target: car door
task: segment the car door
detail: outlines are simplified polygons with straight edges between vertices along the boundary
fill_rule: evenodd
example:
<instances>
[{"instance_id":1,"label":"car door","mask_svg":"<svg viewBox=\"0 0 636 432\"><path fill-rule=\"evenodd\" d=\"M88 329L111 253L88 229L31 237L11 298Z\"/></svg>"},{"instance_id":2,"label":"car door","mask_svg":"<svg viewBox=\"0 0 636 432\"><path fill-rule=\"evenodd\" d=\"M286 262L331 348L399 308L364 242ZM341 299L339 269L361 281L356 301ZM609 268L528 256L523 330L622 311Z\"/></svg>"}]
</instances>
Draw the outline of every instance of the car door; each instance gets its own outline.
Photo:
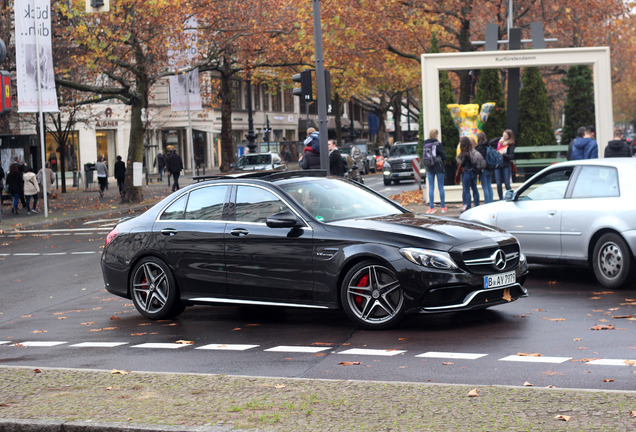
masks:
<instances>
[{"instance_id":1,"label":"car door","mask_svg":"<svg viewBox=\"0 0 636 432\"><path fill-rule=\"evenodd\" d=\"M310 302L313 297L313 270L312 243L313 232L308 225L301 228L269 228L266 224L266 217L280 211L291 210L291 206L266 187L252 185L237 185L234 195L234 220L226 225L226 247L225 251L228 277L228 296L256 300Z\"/></svg>"},{"instance_id":2,"label":"car door","mask_svg":"<svg viewBox=\"0 0 636 432\"><path fill-rule=\"evenodd\" d=\"M523 253L529 256L538 257L559 257L561 253L561 223L566 191L574 168L569 166L564 168L551 170L531 183L524 185L506 211L500 212L497 217L497 225L513 234L519 240Z\"/></svg>"},{"instance_id":3,"label":"car door","mask_svg":"<svg viewBox=\"0 0 636 432\"><path fill-rule=\"evenodd\" d=\"M194 189L177 199L161 213L153 227L153 231L167 262L173 270L180 290L185 297L219 295L225 294L227 289L224 238L225 234L227 203L231 186L227 185L209 185Z\"/></svg>"},{"instance_id":4,"label":"car door","mask_svg":"<svg viewBox=\"0 0 636 432\"><path fill-rule=\"evenodd\" d=\"M579 260L586 260L588 255L588 248L592 236L599 227L599 221L604 220L605 224L609 220L608 209L621 209L618 175L618 170L614 167L591 165L580 166L573 181L573 185L569 199L567 199L563 209L562 226L562 257Z\"/></svg>"}]
</instances>

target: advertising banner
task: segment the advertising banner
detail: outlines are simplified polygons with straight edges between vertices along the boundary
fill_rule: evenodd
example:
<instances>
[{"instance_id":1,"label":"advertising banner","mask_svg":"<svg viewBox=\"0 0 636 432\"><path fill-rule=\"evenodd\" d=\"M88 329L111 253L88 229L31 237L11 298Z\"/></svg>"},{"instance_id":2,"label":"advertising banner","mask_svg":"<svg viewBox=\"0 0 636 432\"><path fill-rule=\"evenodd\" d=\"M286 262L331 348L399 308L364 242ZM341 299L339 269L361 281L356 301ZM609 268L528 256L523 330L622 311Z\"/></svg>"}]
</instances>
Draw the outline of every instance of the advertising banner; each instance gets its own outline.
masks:
<instances>
[{"instance_id":1,"label":"advertising banner","mask_svg":"<svg viewBox=\"0 0 636 432\"><path fill-rule=\"evenodd\" d=\"M194 69L186 74L180 73L170 78L171 111L202 110L199 78L198 69ZM198 60L198 24L195 17L192 17L185 22L183 34L181 41L173 41L173 47L168 50L168 57L169 65L177 71L189 67Z\"/></svg>"},{"instance_id":2,"label":"advertising banner","mask_svg":"<svg viewBox=\"0 0 636 432\"><path fill-rule=\"evenodd\" d=\"M51 34L51 15L50 0L23 0L15 2L16 71L17 79L18 112L39 112L38 95L38 85L42 93L42 112L57 112L58 110L53 64ZM38 64L39 66L39 84L38 79Z\"/></svg>"}]
</instances>

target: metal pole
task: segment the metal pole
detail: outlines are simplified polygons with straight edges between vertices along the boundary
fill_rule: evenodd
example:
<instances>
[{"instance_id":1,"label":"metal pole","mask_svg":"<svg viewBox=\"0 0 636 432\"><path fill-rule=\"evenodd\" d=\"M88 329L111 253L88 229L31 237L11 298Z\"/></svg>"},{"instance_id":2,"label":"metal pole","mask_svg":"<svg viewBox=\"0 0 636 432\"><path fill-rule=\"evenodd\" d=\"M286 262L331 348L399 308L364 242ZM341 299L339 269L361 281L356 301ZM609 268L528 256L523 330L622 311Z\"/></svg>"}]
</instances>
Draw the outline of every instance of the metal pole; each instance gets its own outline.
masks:
<instances>
[{"instance_id":1,"label":"metal pole","mask_svg":"<svg viewBox=\"0 0 636 432\"><path fill-rule=\"evenodd\" d=\"M195 161L193 145L191 113L190 101L190 97L189 74L193 72L186 72L185 76L186 84L187 111L188 115L188 134L187 138L188 140L189 150L191 157L191 162L192 176L196 175L195 174Z\"/></svg>"},{"instance_id":2,"label":"metal pole","mask_svg":"<svg viewBox=\"0 0 636 432\"><path fill-rule=\"evenodd\" d=\"M320 146L320 153L321 169L326 170L329 175L330 172L329 167L328 142L327 111L326 101L327 101L324 64L322 44L321 16L320 11L320 0L312 0L313 6L313 18L315 54L317 93L318 115Z\"/></svg>"},{"instance_id":3,"label":"metal pole","mask_svg":"<svg viewBox=\"0 0 636 432\"><path fill-rule=\"evenodd\" d=\"M43 192L43 197L44 217L48 218L48 199L47 195L48 185L48 181L45 168L45 133L42 106L41 72L40 67L39 34L38 12L37 9L34 17L35 31L36 64L36 81L38 92L38 108L39 116L40 138L41 164L44 191ZM38 3L34 2L34 7Z\"/></svg>"}]
</instances>

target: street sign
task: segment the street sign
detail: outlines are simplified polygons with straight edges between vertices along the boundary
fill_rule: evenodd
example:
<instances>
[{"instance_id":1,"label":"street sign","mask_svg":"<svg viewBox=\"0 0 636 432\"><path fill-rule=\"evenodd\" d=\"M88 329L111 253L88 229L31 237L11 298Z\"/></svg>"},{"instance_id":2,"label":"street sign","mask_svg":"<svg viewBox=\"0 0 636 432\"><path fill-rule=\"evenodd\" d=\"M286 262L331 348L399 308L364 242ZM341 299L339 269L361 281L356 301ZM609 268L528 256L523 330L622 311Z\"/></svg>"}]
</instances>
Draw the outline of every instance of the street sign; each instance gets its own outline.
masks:
<instances>
[{"instance_id":1,"label":"street sign","mask_svg":"<svg viewBox=\"0 0 636 432\"><path fill-rule=\"evenodd\" d=\"M414 178L416 183L421 184L420 160L420 159L416 157L412 161L412 167L414 174Z\"/></svg>"},{"instance_id":2,"label":"street sign","mask_svg":"<svg viewBox=\"0 0 636 432\"><path fill-rule=\"evenodd\" d=\"M10 112L12 108L11 105L11 93L10 89L11 79L9 72L5 71L0 71L0 97L1 103L0 110L0 114L2 114Z\"/></svg>"}]
</instances>

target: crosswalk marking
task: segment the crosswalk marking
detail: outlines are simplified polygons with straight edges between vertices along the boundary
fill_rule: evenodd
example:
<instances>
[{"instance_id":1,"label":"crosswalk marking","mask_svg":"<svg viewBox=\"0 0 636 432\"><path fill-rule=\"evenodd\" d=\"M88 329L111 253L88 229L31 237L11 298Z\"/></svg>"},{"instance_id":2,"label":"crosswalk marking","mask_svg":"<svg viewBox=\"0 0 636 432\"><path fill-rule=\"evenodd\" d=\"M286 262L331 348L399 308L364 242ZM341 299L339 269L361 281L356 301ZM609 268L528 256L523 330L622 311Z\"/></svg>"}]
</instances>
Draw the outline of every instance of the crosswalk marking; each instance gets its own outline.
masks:
<instances>
[{"instance_id":1,"label":"crosswalk marking","mask_svg":"<svg viewBox=\"0 0 636 432\"><path fill-rule=\"evenodd\" d=\"M306 353L316 353L330 349L329 347L322 347L300 346L278 346L271 348L267 349L264 351L273 352L285 352Z\"/></svg>"},{"instance_id":2,"label":"crosswalk marking","mask_svg":"<svg viewBox=\"0 0 636 432\"><path fill-rule=\"evenodd\" d=\"M194 348L196 349L207 350L216 350L239 351L243 351L258 347L259 345L235 344L210 344L199 347Z\"/></svg>"},{"instance_id":3,"label":"crosswalk marking","mask_svg":"<svg viewBox=\"0 0 636 432\"><path fill-rule=\"evenodd\" d=\"M85 347L106 348L110 348L128 344L128 342L84 342L76 344L70 345L72 347Z\"/></svg>"},{"instance_id":4,"label":"crosswalk marking","mask_svg":"<svg viewBox=\"0 0 636 432\"><path fill-rule=\"evenodd\" d=\"M166 343L143 343L145 344L133 345L132 348L143 348L164 349L178 349L187 346L186 344Z\"/></svg>"},{"instance_id":5,"label":"crosswalk marking","mask_svg":"<svg viewBox=\"0 0 636 432\"><path fill-rule=\"evenodd\" d=\"M339 354L358 355L392 356L405 353L405 350L379 349L362 349L354 348L337 353Z\"/></svg>"},{"instance_id":6,"label":"crosswalk marking","mask_svg":"<svg viewBox=\"0 0 636 432\"><path fill-rule=\"evenodd\" d=\"M587 362L587 364L594 365L617 366L632 366L636 365L636 360L622 359L597 359L599 360L594 360Z\"/></svg>"},{"instance_id":7,"label":"crosswalk marking","mask_svg":"<svg viewBox=\"0 0 636 432\"><path fill-rule=\"evenodd\" d=\"M9 341L0 341L0 345L12 343L13 343L15 342Z\"/></svg>"},{"instance_id":8,"label":"crosswalk marking","mask_svg":"<svg viewBox=\"0 0 636 432\"><path fill-rule=\"evenodd\" d=\"M55 256L78 255L87 255L98 254L102 251L77 251L75 252L65 252L43 253L37 253L33 252L29 253L12 253L14 254L4 253L0 254L0 256L5 257L10 257L12 256L16 257L25 256Z\"/></svg>"},{"instance_id":9,"label":"crosswalk marking","mask_svg":"<svg viewBox=\"0 0 636 432\"><path fill-rule=\"evenodd\" d=\"M19 346L28 347L51 347L59 345L65 344L68 342L58 341L26 341L18 344Z\"/></svg>"},{"instance_id":10,"label":"crosswalk marking","mask_svg":"<svg viewBox=\"0 0 636 432\"><path fill-rule=\"evenodd\" d=\"M526 362L535 363L562 363L571 360L571 357L560 357L538 356L526 356L513 355L498 359L501 361Z\"/></svg>"},{"instance_id":11,"label":"crosswalk marking","mask_svg":"<svg viewBox=\"0 0 636 432\"><path fill-rule=\"evenodd\" d=\"M487 356L487 354L467 353L442 352L441 352L428 352L421 354L417 355L414 357L433 358L456 359L463 359L474 360L483 357Z\"/></svg>"}]
</instances>

